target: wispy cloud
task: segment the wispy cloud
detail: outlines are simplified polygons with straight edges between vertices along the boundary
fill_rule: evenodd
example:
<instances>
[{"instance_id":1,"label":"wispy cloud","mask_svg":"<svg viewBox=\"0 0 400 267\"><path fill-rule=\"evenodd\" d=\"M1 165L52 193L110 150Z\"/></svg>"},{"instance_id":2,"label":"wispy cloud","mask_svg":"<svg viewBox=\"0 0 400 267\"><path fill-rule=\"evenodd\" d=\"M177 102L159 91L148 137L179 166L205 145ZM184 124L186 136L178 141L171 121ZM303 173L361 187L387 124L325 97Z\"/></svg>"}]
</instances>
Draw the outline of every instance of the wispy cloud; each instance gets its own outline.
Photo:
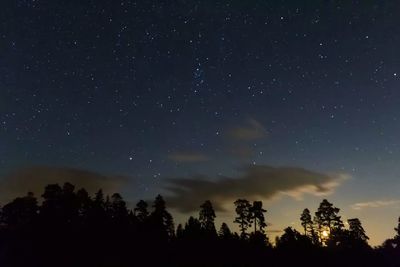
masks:
<instances>
[{"instance_id":1,"label":"wispy cloud","mask_svg":"<svg viewBox=\"0 0 400 267\"><path fill-rule=\"evenodd\" d=\"M218 210L224 210L225 203L230 203L238 198L259 199L270 199L280 194L285 194L298 199L304 194L321 195L326 195L332 193L337 186L347 177L344 175L327 175L307 170L302 168L288 167L277 168L268 166L257 165L259 166L249 166L243 169L242 174L238 177L220 177L217 179L211 179L205 176L186 178L169 178L165 187L171 194L167 199L170 206L175 208L182 212L191 212L197 210L200 204L205 200L212 200L214 207Z\"/></svg>"},{"instance_id":2,"label":"wispy cloud","mask_svg":"<svg viewBox=\"0 0 400 267\"><path fill-rule=\"evenodd\" d=\"M168 159L169 159L176 162L183 163L188 163L199 162L208 161L209 159L209 157L204 154L196 152L176 152L168 155Z\"/></svg>"},{"instance_id":3,"label":"wispy cloud","mask_svg":"<svg viewBox=\"0 0 400 267\"><path fill-rule=\"evenodd\" d=\"M228 131L228 136L233 139L235 140L242 141L251 141L259 139L266 137L267 133L266 129L264 127L261 123L254 119L248 119L245 124L241 126L235 127Z\"/></svg>"},{"instance_id":4,"label":"wispy cloud","mask_svg":"<svg viewBox=\"0 0 400 267\"><path fill-rule=\"evenodd\" d=\"M267 229L266 231L267 233L278 234L283 232L283 230L275 229Z\"/></svg>"},{"instance_id":5,"label":"wispy cloud","mask_svg":"<svg viewBox=\"0 0 400 267\"><path fill-rule=\"evenodd\" d=\"M254 154L254 142L258 142L266 138L267 138L268 134L267 130L260 122L253 118L250 118L235 126L229 127L225 135L224 134L226 145L225 151L236 158L245 159L251 158Z\"/></svg>"},{"instance_id":6,"label":"wispy cloud","mask_svg":"<svg viewBox=\"0 0 400 267\"><path fill-rule=\"evenodd\" d=\"M396 205L400 204L400 200L394 199L396 200L380 200L364 202L354 203L356 204L351 205L351 208L355 210L360 210L368 208L378 208L383 207Z\"/></svg>"}]
</instances>

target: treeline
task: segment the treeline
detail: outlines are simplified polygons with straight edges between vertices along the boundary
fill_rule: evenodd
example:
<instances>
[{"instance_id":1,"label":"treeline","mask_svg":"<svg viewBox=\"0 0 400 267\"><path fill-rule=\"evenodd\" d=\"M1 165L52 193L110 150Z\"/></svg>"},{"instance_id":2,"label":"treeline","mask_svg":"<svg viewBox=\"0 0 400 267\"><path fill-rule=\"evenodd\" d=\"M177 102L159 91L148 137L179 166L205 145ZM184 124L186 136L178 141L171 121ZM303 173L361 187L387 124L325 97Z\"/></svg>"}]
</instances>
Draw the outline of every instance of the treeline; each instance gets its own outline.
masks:
<instances>
[{"instance_id":1,"label":"treeline","mask_svg":"<svg viewBox=\"0 0 400 267\"><path fill-rule=\"evenodd\" d=\"M368 244L368 238L359 219L348 219L347 228L339 215L339 209L325 199L320 204L313 217L309 209L305 209L299 216L303 230L299 232L291 227L287 227L281 236L276 238L274 247L266 234L267 224L265 218L266 211L261 201L250 202L243 198L234 202L236 216L233 223L238 225L239 233L231 231L227 223L223 223L217 230L215 223L216 215L211 202L207 200L200 206L198 218L191 216L184 225L180 224L175 227L172 215L168 212L164 199L159 194L150 205L141 199L133 210L129 209L121 195L117 193L106 197L100 189L93 197L84 189L76 190L72 184L66 182L62 187L57 184L52 184L45 187L40 206L33 192L18 198L0 208L0 266L110 266L257 266L400 266L400 219L395 237L387 240L379 248L371 248Z\"/></svg>"}]
</instances>

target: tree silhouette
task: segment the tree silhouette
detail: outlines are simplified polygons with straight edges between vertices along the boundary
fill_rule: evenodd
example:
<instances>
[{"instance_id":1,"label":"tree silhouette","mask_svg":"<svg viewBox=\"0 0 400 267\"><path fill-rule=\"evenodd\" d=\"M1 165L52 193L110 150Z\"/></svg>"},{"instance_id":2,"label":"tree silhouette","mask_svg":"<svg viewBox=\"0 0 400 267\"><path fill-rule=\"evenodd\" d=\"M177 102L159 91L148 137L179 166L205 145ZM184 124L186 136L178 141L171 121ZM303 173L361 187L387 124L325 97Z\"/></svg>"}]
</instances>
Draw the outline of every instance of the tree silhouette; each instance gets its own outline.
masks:
<instances>
[{"instance_id":1,"label":"tree silhouette","mask_svg":"<svg viewBox=\"0 0 400 267\"><path fill-rule=\"evenodd\" d=\"M332 235L332 236L328 241L328 245L331 246L338 247L344 249L365 249L369 248L367 241L369 239L364 230L359 219L356 218L347 220L349 224L349 229L334 230L336 234Z\"/></svg>"},{"instance_id":2,"label":"tree silhouette","mask_svg":"<svg viewBox=\"0 0 400 267\"><path fill-rule=\"evenodd\" d=\"M230 229L229 230L229 226L225 223L222 223L219 232L218 230L218 235L221 239L226 240L230 240L233 236L233 235Z\"/></svg>"},{"instance_id":3,"label":"tree silhouette","mask_svg":"<svg viewBox=\"0 0 400 267\"><path fill-rule=\"evenodd\" d=\"M245 199L239 199L234 202L235 207L235 211L237 215L235 218L234 222L239 224L239 228L241 233L241 238L246 238L247 234L246 232L249 227L251 227L251 221L252 217L251 210L251 204Z\"/></svg>"},{"instance_id":4,"label":"tree silhouette","mask_svg":"<svg viewBox=\"0 0 400 267\"><path fill-rule=\"evenodd\" d=\"M122 196L118 193L114 193L111 197L111 201L109 209L109 214L114 223L119 224L126 224L127 222L129 212L126 206L126 202L123 200Z\"/></svg>"},{"instance_id":5,"label":"tree silhouette","mask_svg":"<svg viewBox=\"0 0 400 267\"><path fill-rule=\"evenodd\" d=\"M349 229L351 236L356 240L358 240L366 244L369 239L369 237L367 236L365 231L361 224L360 220L358 218L354 218L352 219L348 219Z\"/></svg>"},{"instance_id":6,"label":"tree silhouette","mask_svg":"<svg viewBox=\"0 0 400 267\"><path fill-rule=\"evenodd\" d=\"M312 242L313 244L318 245L319 243L319 238L317 233L314 228L314 222L312 219L310 211L306 208L307 209L304 209L300 217L301 224L303 227L304 231L304 235L309 238Z\"/></svg>"},{"instance_id":7,"label":"tree silhouette","mask_svg":"<svg viewBox=\"0 0 400 267\"><path fill-rule=\"evenodd\" d=\"M254 233L258 231L262 233L264 233L264 228L267 226L265 222L264 214L266 211L262 206L262 201L254 201L252 206L250 210L251 212L252 221L254 225ZM257 227L258 225L258 229L257 231Z\"/></svg>"},{"instance_id":8,"label":"tree silhouette","mask_svg":"<svg viewBox=\"0 0 400 267\"><path fill-rule=\"evenodd\" d=\"M301 222L301 224L303 227L304 231L304 235L306 235L306 236L310 234L312 230L313 226L312 217L310 212L308 208L304 209L302 213L300 218Z\"/></svg>"},{"instance_id":9,"label":"tree silhouette","mask_svg":"<svg viewBox=\"0 0 400 267\"><path fill-rule=\"evenodd\" d=\"M260 231L258 231L251 233L249 236L249 240L248 240L250 244L253 248L263 248L271 246L271 245L268 238L264 233Z\"/></svg>"},{"instance_id":10,"label":"tree silhouette","mask_svg":"<svg viewBox=\"0 0 400 267\"><path fill-rule=\"evenodd\" d=\"M176 232L176 235L177 239L183 239L184 237L184 230L182 224L178 224Z\"/></svg>"},{"instance_id":11,"label":"tree silhouette","mask_svg":"<svg viewBox=\"0 0 400 267\"><path fill-rule=\"evenodd\" d=\"M90 207L88 218L89 216L89 221L96 227L100 227L101 225L105 225L108 220L108 215L106 211L106 204L103 192L101 189L96 192L93 200L91 204L91 209Z\"/></svg>"},{"instance_id":12,"label":"tree silhouette","mask_svg":"<svg viewBox=\"0 0 400 267\"><path fill-rule=\"evenodd\" d=\"M89 220L90 212L92 208L93 204L92 200L86 190L82 188L83 189L78 190L76 194L77 208L78 216L80 220L81 223L85 223Z\"/></svg>"},{"instance_id":13,"label":"tree silhouette","mask_svg":"<svg viewBox=\"0 0 400 267\"><path fill-rule=\"evenodd\" d=\"M6 205L2 208L2 212L0 218L0 222L4 223L8 225L15 225L17 226L28 225L32 223L36 220L38 213L39 208L37 202L37 201L32 192L28 192L28 194L24 197L18 197L14 200Z\"/></svg>"},{"instance_id":14,"label":"tree silhouette","mask_svg":"<svg viewBox=\"0 0 400 267\"><path fill-rule=\"evenodd\" d=\"M44 221L46 224L46 222L55 221L62 221L63 212L62 201L62 196L63 192L61 187L57 184L50 184L45 187L45 190L42 196L44 200L41 206L40 211L41 217Z\"/></svg>"},{"instance_id":15,"label":"tree silhouette","mask_svg":"<svg viewBox=\"0 0 400 267\"><path fill-rule=\"evenodd\" d=\"M147 209L148 208L148 204L143 200L140 200L136 205L136 206L134 209L134 214L139 222L142 223L144 223L147 219L149 215L149 213Z\"/></svg>"},{"instance_id":16,"label":"tree silhouette","mask_svg":"<svg viewBox=\"0 0 400 267\"><path fill-rule=\"evenodd\" d=\"M199 219L201 226L204 231L205 234L210 237L215 237L216 235L216 230L215 226L214 221L216 217L215 212L212 206L212 203L208 200L207 200L200 206Z\"/></svg>"},{"instance_id":17,"label":"tree silhouette","mask_svg":"<svg viewBox=\"0 0 400 267\"><path fill-rule=\"evenodd\" d=\"M280 238L279 236L276 240L276 244L277 248L286 249L299 249L303 244L304 246L304 236L303 236L296 230L291 227L284 228L284 232Z\"/></svg>"},{"instance_id":18,"label":"tree silhouette","mask_svg":"<svg viewBox=\"0 0 400 267\"><path fill-rule=\"evenodd\" d=\"M174 236L175 234L175 230L172 216L171 215L166 209L166 204L162 196L161 195L157 195L154 202L153 207L154 209L149 218L151 222L153 230L155 234L160 236L162 241L163 240L168 240Z\"/></svg>"},{"instance_id":19,"label":"tree silhouette","mask_svg":"<svg viewBox=\"0 0 400 267\"><path fill-rule=\"evenodd\" d=\"M339 210L326 200L322 201L314 218L320 233L325 229L330 236L322 241L324 246L313 245L313 230L310 212L307 208L300 214L304 235L291 227L285 228L282 236L278 237L274 248L272 248L267 236L263 233L265 225L264 212L261 201L254 201L252 206L246 199L238 199L235 203L236 218L234 222L238 223L241 236L231 231L226 223L222 223L217 235L215 228L216 215L210 201L206 201L201 205L198 219L191 216L184 226L179 224L175 232L172 214L167 211L164 199L159 194L155 199L151 213L147 210L147 203L142 200L138 202L133 210L129 209L122 196L118 193L105 197L100 189L92 198L84 188L76 192L73 184L65 183L62 188L56 184L45 186L41 206L32 193L9 202L0 211L0 266L31 266L35 267L102 266L136 266L139 259L149 266L262 266L268 258L270 266L293 266L300 263L300 259L313 259L305 263L308 267L320 266L322 262L327 266L371 266L395 267L400 266L399 250L400 222L394 238L388 239L381 247L373 249L368 244L368 237L359 219L348 219L349 228L345 229L338 214ZM245 231L254 224L254 232L247 235Z\"/></svg>"},{"instance_id":20,"label":"tree silhouette","mask_svg":"<svg viewBox=\"0 0 400 267\"><path fill-rule=\"evenodd\" d=\"M95 193L94 204L98 206L99 208L104 209L104 204L105 200L104 199L104 195L102 189L100 189Z\"/></svg>"},{"instance_id":21,"label":"tree silhouette","mask_svg":"<svg viewBox=\"0 0 400 267\"><path fill-rule=\"evenodd\" d=\"M400 216L398 219L398 224L396 228L393 229L396 231L396 234L394 238L399 246L400 246Z\"/></svg>"},{"instance_id":22,"label":"tree silhouette","mask_svg":"<svg viewBox=\"0 0 400 267\"><path fill-rule=\"evenodd\" d=\"M173 218L172 216L169 212L165 212L164 219L164 224L167 234L169 238L170 239L174 237L175 235L175 230Z\"/></svg>"},{"instance_id":23,"label":"tree silhouette","mask_svg":"<svg viewBox=\"0 0 400 267\"><path fill-rule=\"evenodd\" d=\"M184 227L183 234L184 238L191 239L198 239L202 237L203 235L203 230L200 221L192 216L190 216Z\"/></svg>"},{"instance_id":24,"label":"tree silhouette","mask_svg":"<svg viewBox=\"0 0 400 267\"><path fill-rule=\"evenodd\" d=\"M76 195L74 191L75 190L75 186L70 183L66 182L64 184L62 189L61 202L63 216L63 220L67 223L72 224L77 221L78 215L79 204L77 200Z\"/></svg>"},{"instance_id":25,"label":"tree silhouette","mask_svg":"<svg viewBox=\"0 0 400 267\"><path fill-rule=\"evenodd\" d=\"M318 226L318 232L320 240L324 243L328 237L331 238L335 235L338 235L340 231L344 226L340 216L338 216L340 209L333 206L334 205L325 199L321 203L315 215L315 220ZM324 234L325 231L328 234Z\"/></svg>"}]
</instances>

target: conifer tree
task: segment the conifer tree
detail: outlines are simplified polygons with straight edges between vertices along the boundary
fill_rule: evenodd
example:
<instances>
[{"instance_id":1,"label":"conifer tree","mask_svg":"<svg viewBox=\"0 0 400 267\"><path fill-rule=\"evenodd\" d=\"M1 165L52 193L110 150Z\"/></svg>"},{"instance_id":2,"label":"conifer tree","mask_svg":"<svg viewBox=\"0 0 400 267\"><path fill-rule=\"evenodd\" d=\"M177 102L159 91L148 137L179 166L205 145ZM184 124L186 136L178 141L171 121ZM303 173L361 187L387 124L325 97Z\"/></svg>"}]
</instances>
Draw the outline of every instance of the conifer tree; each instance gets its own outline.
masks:
<instances>
[{"instance_id":1,"label":"conifer tree","mask_svg":"<svg viewBox=\"0 0 400 267\"><path fill-rule=\"evenodd\" d=\"M199 207L201 208L199 214L199 220L204 231L208 236L216 236L216 230L215 226L214 221L216 217L212 204L209 200L207 200Z\"/></svg>"},{"instance_id":2,"label":"conifer tree","mask_svg":"<svg viewBox=\"0 0 400 267\"><path fill-rule=\"evenodd\" d=\"M251 205L248 200L244 199L239 199L234 202L236 208L235 209L237 215L235 218L234 222L238 224L241 234L242 239L247 237L247 233L246 232L249 227L251 227Z\"/></svg>"},{"instance_id":3,"label":"conifer tree","mask_svg":"<svg viewBox=\"0 0 400 267\"><path fill-rule=\"evenodd\" d=\"M250 210L251 210L252 221L254 225L254 233L258 231L262 233L264 233L264 229L267 225L266 226L264 214L266 211L262 206L262 201L254 201L252 206ZM258 225L258 229L257 231L257 227Z\"/></svg>"},{"instance_id":4,"label":"conifer tree","mask_svg":"<svg viewBox=\"0 0 400 267\"><path fill-rule=\"evenodd\" d=\"M305 208L302 213L300 218L301 222L301 224L303 227L304 231L304 235L309 236L307 235L311 235L312 230L313 226L312 218L309 209Z\"/></svg>"}]
</instances>

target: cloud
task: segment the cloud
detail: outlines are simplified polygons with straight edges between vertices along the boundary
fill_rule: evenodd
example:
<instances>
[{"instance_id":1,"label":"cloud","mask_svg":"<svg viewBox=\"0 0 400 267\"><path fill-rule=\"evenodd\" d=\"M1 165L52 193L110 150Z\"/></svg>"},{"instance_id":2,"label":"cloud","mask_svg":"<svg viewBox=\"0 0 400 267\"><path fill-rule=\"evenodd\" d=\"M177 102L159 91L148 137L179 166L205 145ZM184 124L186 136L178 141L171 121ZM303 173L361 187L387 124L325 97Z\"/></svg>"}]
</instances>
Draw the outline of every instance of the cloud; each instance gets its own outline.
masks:
<instances>
[{"instance_id":1,"label":"cloud","mask_svg":"<svg viewBox=\"0 0 400 267\"><path fill-rule=\"evenodd\" d=\"M61 185L66 182L70 182L78 189L83 187L90 193L92 194L101 188L106 193L118 192L121 187L127 182L127 177L119 176L111 176L103 175L93 172L79 169L59 167L35 166L16 170L5 176L0 178L1 183L0 192L0 202L3 203L9 201L18 196L24 195L29 191L34 192L38 198L43 193L44 187L48 184L53 184L57 183Z\"/></svg>"},{"instance_id":2,"label":"cloud","mask_svg":"<svg viewBox=\"0 0 400 267\"><path fill-rule=\"evenodd\" d=\"M228 136L232 139L240 141L251 141L259 139L266 137L267 133L267 132L263 125L256 120L254 119L248 119L245 125L238 127L233 128L229 131L228 132Z\"/></svg>"},{"instance_id":3,"label":"cloud","mask_svg":"<svg viewBox=\"0 0 400 267\"><path fill-rule=\"evenodd\" d=\"M252 118L248 119L241 125L228 129L226 134L224 135L226 143L226 147L225 151L236 158L245 159L251 158L254 154L254 142L261 140L267 137L268 132L262 124L256 120Z\"/></svg>"},{"instance_id":4,"label":"cloud","mask_svg":"<svg viewBox=\"0 0 400 267\"><path fill-rule=\"evenodd\" d=\"M275 229L267 229L266 231L267 233L278 234L283 232L283 230Z\"/></svg>"},{"instance_id":5,"label":"cloud","mask_svg":"<svg viewBox=\"0 0 400 267\"><path fill-rule=\"evenodd\" d=\"M251 146L245 145L235 144L237 145L231 146L233 147L229 149L229 151L232 155L236 157L245 159L246 158L250 158L254 153L253 149L254 150Z\"/></svg>"},{"instance_id":6,"label":"cloud","mask_svg":"<svg viewBox=\"0 0 400 267\"><path fill-rule=\"evenodd\" d=\"M210 159L205 155L200 153L194 152L176 152L169 155L168 154L168 159L180 163L187 163L200 162L207 161Z\"/></svg>"},{"instance_id":7,"label":"cloud","mask_svg":"<svg viewBox=\"0 0 400 267\"><path fill-rule=\"evenodd\" d=\"M351 208L355 210L361 210L367 208L378 208L382 207L395 205L400 204L400 200L376 200L378 201L361 202L351 205Z\"/></svg>"},{"instance_id":8,"label":"cloud","mask_svg":"<svg viewBox=\"0 0 400 267\"><path fill-rule=\"evenodd\" d=\"M281 167L277 168L263 165L256 166L252 165L243 169L240 177L221 177L216 180L211 180L209 177L201 176L189 178L169 178L165 187L171 194L167 199L169 206L173 207L182 212L189 212L196 211L202 202L206 200L212 201L215 209L223 211L227 203L231 203L240 198L246 198L250 200L259 199L271 199L281 194L285 194L298 199L304 194L323 195L330 194L348 176L342 175L327 175L307 170L302 168L288 167Z\"/></svg>"}]
</instances>

